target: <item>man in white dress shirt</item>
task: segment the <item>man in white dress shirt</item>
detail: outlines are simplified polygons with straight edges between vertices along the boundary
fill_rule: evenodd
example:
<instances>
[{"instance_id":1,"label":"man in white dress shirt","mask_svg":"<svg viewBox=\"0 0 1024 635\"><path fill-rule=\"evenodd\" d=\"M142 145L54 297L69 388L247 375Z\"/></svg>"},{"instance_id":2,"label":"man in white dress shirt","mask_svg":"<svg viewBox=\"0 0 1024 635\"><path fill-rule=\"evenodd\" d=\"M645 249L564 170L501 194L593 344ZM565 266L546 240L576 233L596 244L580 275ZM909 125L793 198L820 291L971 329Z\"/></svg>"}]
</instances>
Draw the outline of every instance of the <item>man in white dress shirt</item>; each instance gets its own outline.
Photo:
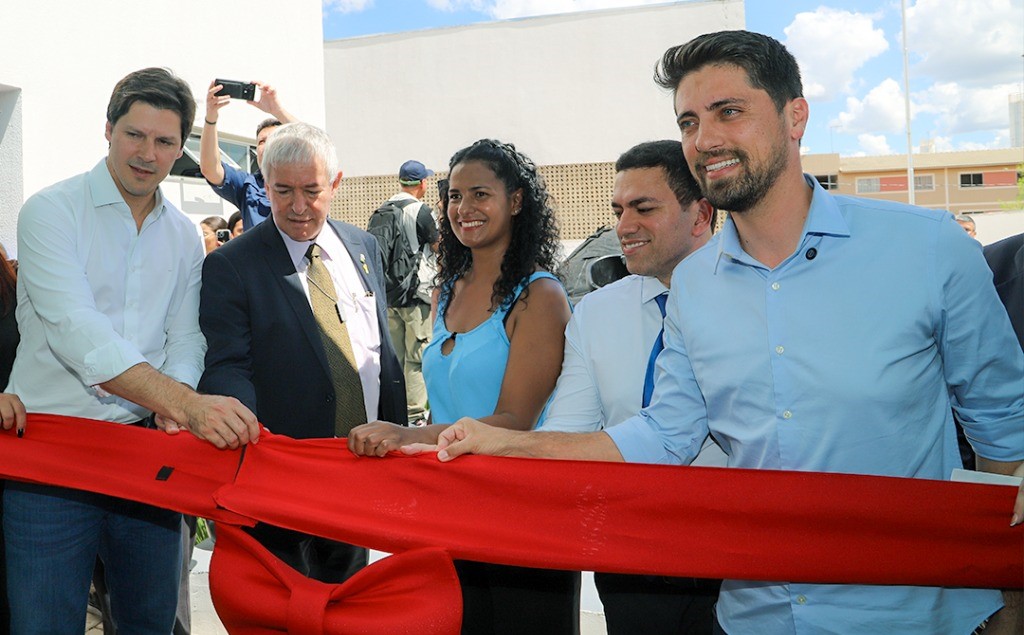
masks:
<instances>
[{"instance_id":1,"label":"man in white dress shirt","mask_svg":"<svg viewBox=\"0 0 1024 635\"><path fill-rule=\"evenodd\" d=\"M259 435L255 416L235 399L198 394L192 389L201 375L205 342L198 325L199 284L203 251L193 224L161 196L159 185L180 155L194 118L195 103L187 84L165 69L149 68L129 74L116 85L107 108L108 155L90 171L48 187L30 198L21 209L18 228L20 267L17 316L22 337L7 392L19 394L28 412L53 413L148 427L150 419L173 421L221 447L238 447ZM180 565L180 514L118 499L56 487L10 482L6 487L4 525L13 633L71 633L84 631L89 584L97 554L104 560L114 619L120 632L168 634L174 625Z\"/></svg>"},{"instance_id":2,"label":"man in white dress shirt","mask_svg":"<svg viewBox=\"0 0 1024 635\"><path fill-rule=\"evenodd\" d=\"M628 269L632 275L588 294L577 306L567 328L563 366L542 431L596 432L628 419L646 405L653 387L654 346L661 339L664 300L669 290L671 275L677 263L707 242L713 231L716 212L703 197L687 166L678 140L640 143L618 158L611 206L617 219L616 229ZM594 579L603 603L610 635L638 632L711 634L713 623L713 605L717 598L719 581L596 573ZM721 449L709 438L694 464L724 466L727 460Z\"/></svg>"}]
</instances>

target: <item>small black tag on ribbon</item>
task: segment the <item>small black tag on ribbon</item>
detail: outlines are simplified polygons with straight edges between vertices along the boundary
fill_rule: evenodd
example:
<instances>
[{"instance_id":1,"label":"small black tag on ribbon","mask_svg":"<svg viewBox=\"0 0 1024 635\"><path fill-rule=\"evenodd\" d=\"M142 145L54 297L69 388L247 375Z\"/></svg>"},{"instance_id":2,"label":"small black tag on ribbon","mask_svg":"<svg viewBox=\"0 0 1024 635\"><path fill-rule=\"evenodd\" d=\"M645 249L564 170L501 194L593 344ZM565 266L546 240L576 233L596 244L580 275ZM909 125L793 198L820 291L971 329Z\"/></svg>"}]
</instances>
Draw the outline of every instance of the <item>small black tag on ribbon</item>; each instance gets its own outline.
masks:
<instances>
[{"instance_id":1,"label":"small black tag on ribbon","mask_svg":"<svg viewBox=\"0 0 1024 635\"><path fill-rule=\"evenodd\" d=\"M174 468L170 466L163 466L158 472L156 476L156 480L160 481L164 481L168 480L174 470Z\"/></svg>"}]
</instances>

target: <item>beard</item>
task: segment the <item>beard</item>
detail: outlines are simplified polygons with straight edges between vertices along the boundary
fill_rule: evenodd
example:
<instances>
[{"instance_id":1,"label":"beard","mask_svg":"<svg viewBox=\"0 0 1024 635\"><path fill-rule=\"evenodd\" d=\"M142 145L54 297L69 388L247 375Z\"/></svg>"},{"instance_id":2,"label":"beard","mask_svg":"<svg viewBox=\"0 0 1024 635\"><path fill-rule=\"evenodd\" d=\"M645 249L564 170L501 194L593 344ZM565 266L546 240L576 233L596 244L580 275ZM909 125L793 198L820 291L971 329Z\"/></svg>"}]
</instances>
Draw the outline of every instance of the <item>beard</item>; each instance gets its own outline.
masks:
<instances>
[{"instance_id":1,"label":"beard","mask_svg":"<svg viewBox=\"0 0 1024 635\"><path fill-rule=\"evenodd\" d=\"M784 144L779 144L773 148L771 156L757 166L752 163L748 154L738 149L705 155L700 158L698 167L702 168L709 163L730 158L738 159L742 169L739 174L730 179L719 181L709 181L705 169L698 170L701 189L706 199L716 208L736 213L746 212L762 201L779 176L788 166L788 157Z\"/></svg>"}]
</instances>

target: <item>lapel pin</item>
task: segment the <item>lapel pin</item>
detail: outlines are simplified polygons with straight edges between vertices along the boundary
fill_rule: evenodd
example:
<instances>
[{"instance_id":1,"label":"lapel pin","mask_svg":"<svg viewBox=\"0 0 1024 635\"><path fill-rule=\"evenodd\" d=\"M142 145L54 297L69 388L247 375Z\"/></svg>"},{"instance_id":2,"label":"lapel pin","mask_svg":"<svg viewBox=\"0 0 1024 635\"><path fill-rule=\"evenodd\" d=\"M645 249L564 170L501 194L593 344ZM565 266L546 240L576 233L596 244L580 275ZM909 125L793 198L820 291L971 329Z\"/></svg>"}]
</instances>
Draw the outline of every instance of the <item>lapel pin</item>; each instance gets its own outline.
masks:
<instances>
[{"instance_id":1,"label":"lapel pin","mask_svg":"<svg viewBox=\"0 0 1024 635\"><path fill-rule=\"evenodd\" d=\"M369 274L369 269L367 263L366 264L365 254L360 254L360 262L362 266L364 273Z\"/></svg>"}]
</instances>

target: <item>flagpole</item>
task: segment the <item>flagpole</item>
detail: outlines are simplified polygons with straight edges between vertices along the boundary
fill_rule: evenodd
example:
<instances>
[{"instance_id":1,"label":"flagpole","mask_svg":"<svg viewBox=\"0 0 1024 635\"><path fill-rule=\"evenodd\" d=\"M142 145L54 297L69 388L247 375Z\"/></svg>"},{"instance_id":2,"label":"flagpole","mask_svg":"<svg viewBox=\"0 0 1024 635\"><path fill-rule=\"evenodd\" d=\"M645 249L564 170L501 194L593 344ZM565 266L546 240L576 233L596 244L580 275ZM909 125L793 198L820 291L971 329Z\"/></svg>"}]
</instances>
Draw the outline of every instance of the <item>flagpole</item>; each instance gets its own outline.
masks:
<instances>
[{"instance_id":1,"label":"flagpole","mask_svg":"<svg viewBox=\"0 0 1024 635\"><path fill-rule=\"evenodd\" d=\"M901 0L903 59L904 87L905 116L906 128L907 158L908 203L915 205L915 192L911 119L908 50L906 13L906 0Z\"/></svg>"}]
</instances>

